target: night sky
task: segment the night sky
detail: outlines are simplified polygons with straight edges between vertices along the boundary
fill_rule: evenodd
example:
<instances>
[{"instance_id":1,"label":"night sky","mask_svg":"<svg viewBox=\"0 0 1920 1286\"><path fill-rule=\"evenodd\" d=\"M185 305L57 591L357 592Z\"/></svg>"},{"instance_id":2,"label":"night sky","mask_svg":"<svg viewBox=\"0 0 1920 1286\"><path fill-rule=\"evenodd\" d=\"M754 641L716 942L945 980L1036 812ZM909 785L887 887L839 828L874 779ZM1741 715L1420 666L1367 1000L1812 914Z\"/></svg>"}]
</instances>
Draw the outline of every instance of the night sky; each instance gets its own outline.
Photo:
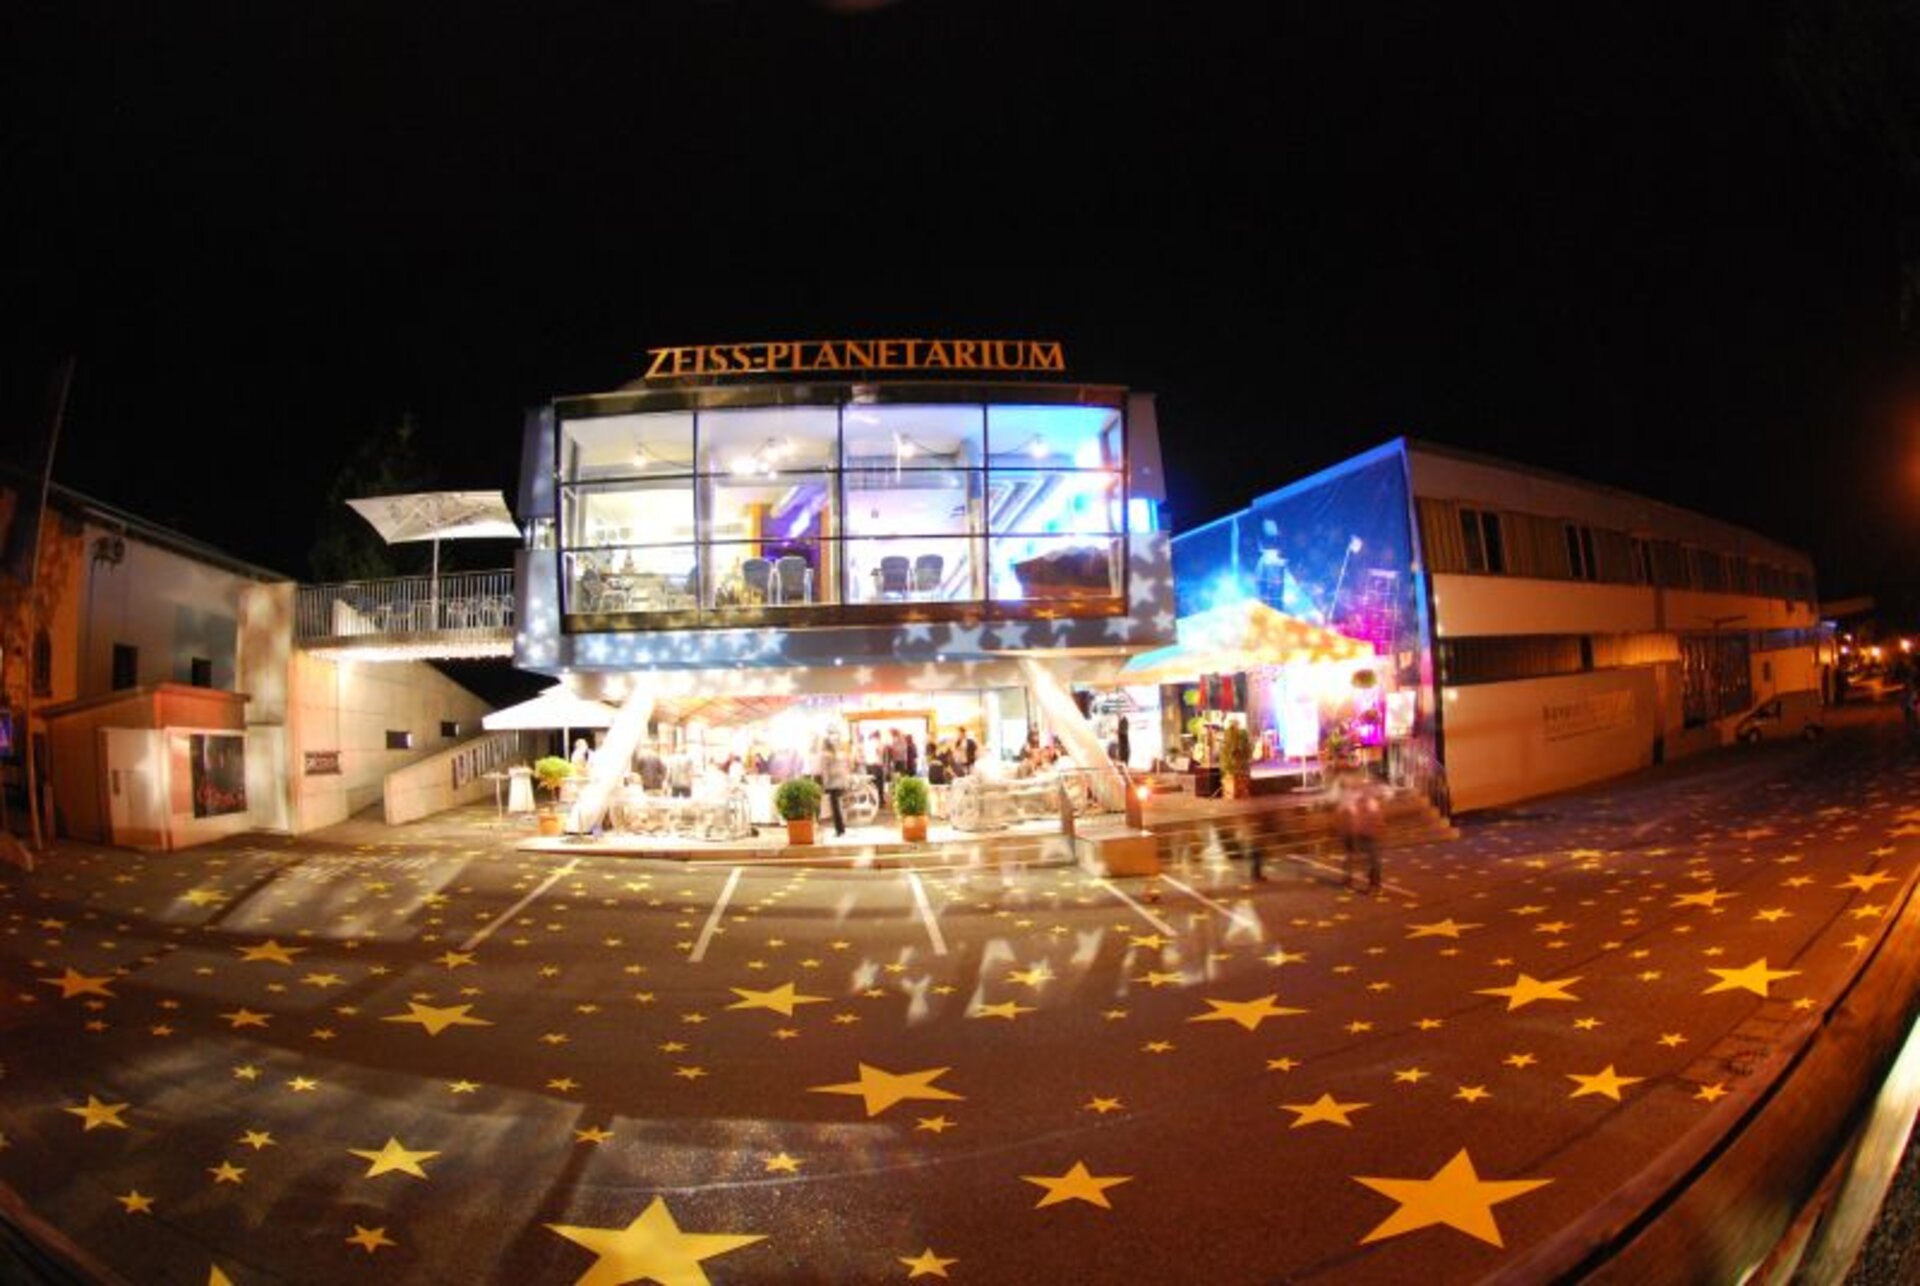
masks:
<instances>
[{"instance_id":1,"label":"night sky","mask_svg":"<svg viewBox=\"0 0 1920 1286\"><path fill-rule=\"evenodd\" d=\"M826 4L773 1L219 4L18 1L0 15L6 198L4 300L20 340L6 346L3 453L25 441L59 356L78 358L55 479L300 577L328 483L366 434L411 415L441 486L515 488L522 409L557 395L611 389L641 373L648 347L708 342L901 335L1061 339L1072 377L1157 391L1177 530L1402 432L1610 483L1746 525L1813 553L1824 597L1873 593L1892 616L1920 625L1920 6L1823 2L1552 5L1237 4L943 0Z\"/></svg>"}]
</instances>

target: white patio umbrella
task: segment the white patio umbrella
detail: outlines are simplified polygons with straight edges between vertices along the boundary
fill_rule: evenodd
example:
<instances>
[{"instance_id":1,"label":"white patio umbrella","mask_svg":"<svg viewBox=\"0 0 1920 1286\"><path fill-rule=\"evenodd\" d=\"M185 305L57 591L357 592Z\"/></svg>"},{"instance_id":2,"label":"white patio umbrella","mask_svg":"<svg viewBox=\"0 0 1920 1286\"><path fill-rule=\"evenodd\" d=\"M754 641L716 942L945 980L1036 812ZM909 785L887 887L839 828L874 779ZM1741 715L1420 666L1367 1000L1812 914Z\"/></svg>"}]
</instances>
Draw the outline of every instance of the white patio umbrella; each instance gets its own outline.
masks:
<instances>
[{"instance_id":1,"label":"white patio umbrella","mask_svg":"<svg viewBox=\"0 0 1920 1286\"><path fill-rule=\"evenodd\" d=\"M573 729L603 729L612 726L617 710L606 703L577 695L561 683L545 690L533 698L485 715L481 721L487 731L515 731L560 729L567 734Z\"/></svg>"},{"instance_id":2,"label":"white patio umbrella","mask_svg":"<svg viewBox=\"0 0 1920 1286\"><path fill-rule=\"evenodd\" d=\"M457 491L402 494L351 499L347 502L389 544L427 540L433 542L430 590L433 622L438 623L438 546L442 539L518 539L521 533L508 511L503 493L496 491Z\"/></svg>"}]
</instances>

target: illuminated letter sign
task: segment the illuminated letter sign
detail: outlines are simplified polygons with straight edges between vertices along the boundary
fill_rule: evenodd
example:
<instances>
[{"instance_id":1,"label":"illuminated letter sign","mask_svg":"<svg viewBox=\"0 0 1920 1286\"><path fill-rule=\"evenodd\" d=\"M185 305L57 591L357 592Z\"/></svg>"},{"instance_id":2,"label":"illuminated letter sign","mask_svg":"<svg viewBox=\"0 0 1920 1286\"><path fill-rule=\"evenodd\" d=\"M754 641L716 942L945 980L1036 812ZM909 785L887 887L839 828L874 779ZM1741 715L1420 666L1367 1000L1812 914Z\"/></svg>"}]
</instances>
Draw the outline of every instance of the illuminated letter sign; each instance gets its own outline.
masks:
<instances>
[{"instance_id":1,"label":"illuminated letter sign","mask_svg":"<svg viewBox=\"0 0 1920 1286\"><path fill-rule=\"evenodd\" d=\"M645 380L708 379L736 376L945 371L1008 373L1065 373L1063 345L1056 341L959 339L889 339L817 340L683 346L651 349Z\"/></svg>"}]
</instances>

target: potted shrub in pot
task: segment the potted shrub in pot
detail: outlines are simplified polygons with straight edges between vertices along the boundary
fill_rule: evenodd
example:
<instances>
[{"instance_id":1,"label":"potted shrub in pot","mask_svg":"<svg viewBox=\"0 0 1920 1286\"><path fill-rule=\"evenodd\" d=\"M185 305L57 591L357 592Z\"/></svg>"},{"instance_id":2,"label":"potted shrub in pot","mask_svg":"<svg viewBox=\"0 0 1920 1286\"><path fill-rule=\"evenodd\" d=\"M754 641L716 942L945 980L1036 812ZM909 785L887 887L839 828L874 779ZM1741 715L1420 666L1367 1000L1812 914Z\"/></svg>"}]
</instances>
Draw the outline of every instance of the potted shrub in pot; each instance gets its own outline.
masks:
<instances>
[{"instance_id":1,"label":"potted shrub in pot","mask_svg":"<svg viewBox=\"0 0 1920 1286\"><path fill-rule=\"evenodd\" d=\"M928 816L930 805L930 790L927 781L917 776L902 775L894 780L892 795L892 806L900 822L903 840L910 842L924 842L927 836Z\"/></svg>"},{"instance_id":2,"label":"potted shrub in pot","mask_svg":"<svg viewBox=\"0 0 1920 1286\"><path fill-rule=\"evenodd\" d=\"M1251 737L1244 725L1233 723L1225 727L1221 750L1221 767L1224 790L1227 798L1251 798L1253 793L1251 772L1252 754Z\"/></svg>"},{"instance_id":3,"label":"potted shrub in pot","mask_svg":"<svg viewBox=\"0 0 1920 1286\"><path fill-rule=\"evenodd\" d=\"M814 843L814 828L823 795L822 787L810 778L793 776L776 787L773 800L775 809L787 824L789 845L805 845Z\"/></svg>"},{"instance_id":4,"label":"potted shrub in pot","mask_svg":"<svg viewBox=\"0 0 1920 1286\"><path fill-rule=\"evenodd\" d=\"M558 808L559 795L565 783L572 777L574 769L570 760L559 756L547 756L535 761L533 771L538 787L547 794L547 801L538 811L539 834L546 836L559 836L563 829L563 817Z\"/></svg>"}]
</instances>

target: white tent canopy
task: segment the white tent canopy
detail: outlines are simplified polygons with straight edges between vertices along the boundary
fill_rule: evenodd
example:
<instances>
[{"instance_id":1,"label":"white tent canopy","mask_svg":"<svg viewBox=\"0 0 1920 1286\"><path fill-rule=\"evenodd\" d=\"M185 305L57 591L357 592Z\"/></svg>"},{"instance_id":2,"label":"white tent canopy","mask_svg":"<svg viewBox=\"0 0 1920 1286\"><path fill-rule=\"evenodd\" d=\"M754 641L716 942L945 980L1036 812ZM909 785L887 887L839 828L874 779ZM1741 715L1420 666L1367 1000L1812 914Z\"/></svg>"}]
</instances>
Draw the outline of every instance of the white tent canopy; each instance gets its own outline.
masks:
<instances>
[{"instance_id":1,"label":"white tent canopy","mask_svg":"<svg viewBox=\"0 0 1920 1286\"><path fill-rule=\"evenodd\" d=\"M603 702L576 695L564 685L555 685L531 699L485 715L481 723L487 731L515 731L561 729L603 729L611 726L617 713L615 708Z\"/></svg>"}]
</instances>

